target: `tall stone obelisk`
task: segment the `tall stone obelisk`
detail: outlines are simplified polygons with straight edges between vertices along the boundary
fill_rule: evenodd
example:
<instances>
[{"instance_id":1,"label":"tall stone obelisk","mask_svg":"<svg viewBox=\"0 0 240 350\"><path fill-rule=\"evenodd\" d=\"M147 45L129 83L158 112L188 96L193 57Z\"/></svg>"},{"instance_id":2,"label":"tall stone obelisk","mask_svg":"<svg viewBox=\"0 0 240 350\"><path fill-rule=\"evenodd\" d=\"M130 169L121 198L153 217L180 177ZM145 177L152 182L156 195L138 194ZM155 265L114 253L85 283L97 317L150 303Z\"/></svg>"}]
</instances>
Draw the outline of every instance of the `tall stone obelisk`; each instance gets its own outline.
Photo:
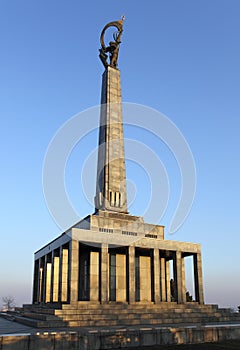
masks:
<instances>
[{"instance_id":1,"label":"tall stone obelisk","mask_svg":"<svg viewBox=\"0 0 240 350\"><path fill-rule=\"evenodd\" d=\"M122 117L122 101L120 77L120 72L117 67L117 61L123 20L109 23L103 30L101 37L101 41L102 47L100 51L100 57L105 67L105 71L102 77L101 113L100 118L99 139L98 162L96 189L95 204L96 210L105 210L124 213L128 213L127 208L126 181L123 128ZM114 38L115 42L110 42L107 48L104 43L104 34L106 29L111 26L117 27L118 31ZM110 53L110 63L107 62L108 57L107 53Z\"/></svg>"}]
</instances>

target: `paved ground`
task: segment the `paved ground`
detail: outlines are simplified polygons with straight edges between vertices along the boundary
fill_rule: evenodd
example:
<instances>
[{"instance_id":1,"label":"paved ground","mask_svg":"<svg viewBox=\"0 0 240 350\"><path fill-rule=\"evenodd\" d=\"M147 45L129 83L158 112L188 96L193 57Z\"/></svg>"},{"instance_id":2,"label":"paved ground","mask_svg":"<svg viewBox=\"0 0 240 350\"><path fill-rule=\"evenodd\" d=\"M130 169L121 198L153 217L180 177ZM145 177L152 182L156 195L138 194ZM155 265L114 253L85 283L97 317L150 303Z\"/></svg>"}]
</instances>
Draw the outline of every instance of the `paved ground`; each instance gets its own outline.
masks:
<instances>
[{"instance_id":1,"label":"paved ground","mask_svg":"<svg viewBox=\"0 0 240 350\"><path fill-rule=\"evenodd\" d=\"M16 334L23 333L34 333L38 330L34 328L33 328L14 322L7 320L1 317L0 318L0 335L7 334L13 334L18 333Z\"/></svg>"}]
</instances>

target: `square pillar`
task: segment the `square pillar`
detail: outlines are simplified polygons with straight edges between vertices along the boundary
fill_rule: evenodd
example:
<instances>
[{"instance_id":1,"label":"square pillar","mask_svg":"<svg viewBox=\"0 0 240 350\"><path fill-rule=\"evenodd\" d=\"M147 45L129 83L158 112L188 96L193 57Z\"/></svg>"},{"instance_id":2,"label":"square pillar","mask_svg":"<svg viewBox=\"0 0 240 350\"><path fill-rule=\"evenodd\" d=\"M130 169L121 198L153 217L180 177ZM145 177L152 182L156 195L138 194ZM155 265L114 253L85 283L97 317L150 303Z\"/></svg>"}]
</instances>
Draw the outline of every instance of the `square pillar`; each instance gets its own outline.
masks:
<instances>
[{"instance_id":1,"label":"square pillar","mask_svg":"<svg viewBox=\"0 0 240 350\"><path fill-rule=\"evenodd\" d=\"M62 298L62 266L63 252L63 248L64 247L60 246L59 259L59 276L58 280L59 284L58 289L58 302L60 302L61 304Z\"/></svg>"},{"instance_id":2,"label":"square pillar","mask_svg":"<svg viewBox=\"0 0 240 350\"><path fill-rule=\"evenodd\" d=\"M70 244L70 277L70 302L78 301L78 293L79 279L78 281L79 273L79 242L75 240L72 240Z\"/></svg>"},{"instance_id":3,"label":"square pillar","mask_svg":"<svg viewBox=\"0 0 240 350\"><path fill-rule=\"evenodd\" d=\"M116 278L117 274L116 267L116 253L112 253L112 251L109 255L109 300L112 301L116 301Z\"/></svg>"},{"instance_id":4,"label":"square pillar","mask_svg":"<svg viewBox=\"0 0 240 350\"><path fill-rule=\"evenodd\" d=\"M52 304L53 300L53 292L54 276L54 253L56 252L52 251L51 256L51 280L50 295L50 301Z\"/></svg>"},{"instance_id":5,"label":"square pillar","mask_svg":"<svg viewBox=\"0 0 240 350\"><path fill-rule=\"evenodd\" d=\"M33 304L37 302L38 302L39 296L39 282L40 266L40 260L38 259L34 261L34 268L33 285L33 291L32 302Z\"/></svg>"},{"instance_id":6,"label":"square pillar","mask_svg":"<svg viewBox=\"0 0 240 350\"><path fill-rule=\"evenodd\" d=\"M183 254L182 256L181 262L182 274L182 302L185 303L186 303L186 282L185 267L185 260Z\"/></svg>"},{"instance_id":7,"label":"square pillar","mask_svg":"<svg viewBox=\"0 0 240 350\"><path fill-rule=\"evenodd\" d=\"M122 254L116 254L116 301L123 302L127 301L126 300L126 255Z\"/></svg>"},{"instance_id":8,"label":"square pillar","mask_svg":"<svg viewBox=\"0 0 240 350\"><path fill-rule=\"evenodd\" d=\"M39 275L38 292L38 302L41 303L43 302L43 291L44 285L43 287L44 283L44 268L45 258L43 257L42 256L39 260Z\"/></svg>"},{"instance_id":9,"label":"square pillar","mask_svg":"<svg viewBox=\"0 0 240 350\"><path fill-rule=\"evenodd\" d=\"M109 301L108 293L109 281L108 277L109 271L109 261L108 248L108 244L103 243L101 246L101 303L105 303Z\"/></svg>"},{"instance_id":10,"label":"square pillar","mask_svg":"<svg viewBox=\"0 0 240 350\"><path fill-rule=\"evenodd\" d=\"M90 251L90 301L98 301L99 299L99 252Z\"/></svg>"},{"instance_id":11,"label":"square pillar","mask_svg":"<svg viewBox=\"0 0 240 350\"><path fill-rule=\"evenodd\" d=\"M195 295L196 301L200 304L204 304L203 282L202 271L202 262L201 253L198 253L193 255L194 265L194 273L195 291Z\"/></svg>"},{"instance_id":12,"label":"square pillar","mask_svg":"<svg viewBox=\"0 0 240 350\"><path fill-rule=\"evenodd\" d=\"M54 251L53 260L53 279L52 277L53 283L53 290L52 301L54 302L58 302L59 288L59 274L60 262L60 258L59 256L55 256L56 253Z\"/></svg>"},{"instance_id":13,"label":"square pillar","mask_svg":"<svg viewBox=\"0 0 240 350\"><path fill-rule=\"evenodd\" d=\"M47 256L46 254L43 258L43 262L42 279L42 293L41 300L44 304L46 301L46 287L47 281L46 283L47 277Z\"/></svg>"},{"instance_id":14,"label":"square pillar","mask_svg":"<svg viewBox=\"0 0 240 350\"><path fill-rule=\"evenodd\" d=\"M62 248L62 253L61 272L61 302L67 302L68 300L68 268L69 252L67 248Z\"/></svg>"},{"instance_id":15,"label":"square pillar","mask_svg":"<svg viewBox=\"0 0 240 350\"><path fill-rule=\"evenodd\" d=\"M161 300L162 302L166 302L167 301L166 290L166 271L165 267L166 263L165 258L160 257L160 274L161 290Z\"/></svg>"},{"instance_id":16,"label":"square pillar","mask_svg":"<svg viewBox=\"0 0 240 350\"><path fill-rule=\"evenodd\" d=\"M153 252L154 258L154 301L155 303L159 303L160 301L160 264L159 249L155 248L154 248Z\"/></svg>"},{"instance_id":17,"label":"square pillar","mask_svg":"<svg viewBox=\"0 0 240 350\"><path fill-rule=\"evenodd\" d=\"M48 303L51 301L51 288L52 272L52 266L51 262L48 262L47 260L46 267L46 283L45 292L46 290L45 295L45 302Z\"/></svg>"},{"instance_id":18,"label":"square pillar","mask_svg":"<svg viewBox=\"0 0 240 350\"><path fill-rule=\"evenodd\" d=\"M128 269L129 269L128 273L129 281L128 285L129 291L128 290L129 299L129 303L135 303L135 263L135 247L133 246L129 246L128 249Z\"/></svg>"},{"instance_id":19,"label":"square pillar","mask_svg":"<svg viewBox=\"0 0 240 350\"><path fill-rule=\"evenodd\" d=\"M141 256L139 257L140 273L140 301L151 301L151 276L151 257L149 256Z\"/></svg>"},{"instance_id":20,"label":"square pillar","mask_svg":"<svg viewBox=\"0 0 240 350\"><path fill-rule=\"evenodd\" d=\"M177 301L178 303L182 303L186 302L185 280L185 275L184 260L182 254L182 252L178 251L176 251L176 253L174 261L174 272L175 292L175 296L177 300L174 301ZM183 274L184 271L184 276Z\"/></svg>"},{"instance_id":21,"label":"square pillar","mask_svg":"<svg viewBox=\"0 0 240 350\"><path fill-rule=\"evenodd\" d=\"M168 260L167 259L165 264L166 280L166 300L167 302L171 302L171 295L170 278L170 261Z\"/></svg>"}]
</instances>

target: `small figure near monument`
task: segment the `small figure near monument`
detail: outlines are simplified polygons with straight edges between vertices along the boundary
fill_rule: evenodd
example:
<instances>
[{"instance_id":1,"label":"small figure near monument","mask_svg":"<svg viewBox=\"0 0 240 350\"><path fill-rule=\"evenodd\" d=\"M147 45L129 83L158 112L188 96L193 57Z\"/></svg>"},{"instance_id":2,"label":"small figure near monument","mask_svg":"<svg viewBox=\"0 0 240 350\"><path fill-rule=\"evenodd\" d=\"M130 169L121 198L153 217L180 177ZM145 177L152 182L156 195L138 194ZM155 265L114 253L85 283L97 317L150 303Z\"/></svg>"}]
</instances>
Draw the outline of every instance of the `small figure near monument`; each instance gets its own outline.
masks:
<instances>
[{"instance_id":1,"label":"small figure near monument","mask_svg":"<svg viewBox=\"0 0 240 350\"><path fill-rule=\"evenodd\" d=\"M101 47L99 56L105 68L109 66L114 67L112 68L117 68L118 64L118 57L120 41L123 30L122 28L124 19L126 17L122 16L122 19L118 21L114 21L107 24L102 31L100 38ZM110 41L108 46L105 45L104 38L106 30L110 27L115 27L119 30L117 32L113 34L113 37L114 41ZM109 54L109 59L110 63L108 63L108 52Z\"/></svg>"}]
</instances>

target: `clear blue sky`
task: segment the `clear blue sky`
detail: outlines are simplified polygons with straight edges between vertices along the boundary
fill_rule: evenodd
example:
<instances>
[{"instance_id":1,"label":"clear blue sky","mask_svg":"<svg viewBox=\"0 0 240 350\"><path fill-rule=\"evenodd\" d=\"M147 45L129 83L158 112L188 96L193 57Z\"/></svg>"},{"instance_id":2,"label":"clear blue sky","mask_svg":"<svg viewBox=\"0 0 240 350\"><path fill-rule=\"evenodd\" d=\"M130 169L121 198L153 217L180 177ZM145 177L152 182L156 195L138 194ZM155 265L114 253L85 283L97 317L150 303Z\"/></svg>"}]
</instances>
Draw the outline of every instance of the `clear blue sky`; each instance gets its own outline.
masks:
<instances>
[{"instance_id":1,"label":"clear blue sky","mask_svg":"<svg viewBox=\"0 0 240 350\"><path fill-rule=\"evenodd\" d=\"M1 195L0 286L0 296L14 295L18 304L30 302L33 264L33 253L61 233L48 212L42 190L42 165L48 144L60 126L75 114L99 103L101 79L103 68L98 58L99 34L107 22L126 16L119 61L122 79L123 101L143 104L161 111L175 123L187 139L195 158L197 174L197 189L194 204L187 220L174 237L166 236L181 241L200 242L202 246L205 293L206 302L235 307L240 304L240 266L239 262L240 232L240 192L239 188L240 170L239 160L240 142L240 64L240 4L238 0L190 0L114 1L40 0L2 0L0 4L0 43L1 47L0 64L0 112L1 120L0 137L1 157L0 190ZM80 144L73 153L66 171L66 182L70 197L81 217L93 211L87 202L81 199L80 160L82 153ZM175 166L166 150L163 156L172 186L169 207L161 223L168 227L179 189L179 182L175 177ZM96 134L88 140L96 145ZM134 206L133 213L138 215L138 207ZM129 163L129 174L134 170Z\"/></svg>"}]
</instances>

